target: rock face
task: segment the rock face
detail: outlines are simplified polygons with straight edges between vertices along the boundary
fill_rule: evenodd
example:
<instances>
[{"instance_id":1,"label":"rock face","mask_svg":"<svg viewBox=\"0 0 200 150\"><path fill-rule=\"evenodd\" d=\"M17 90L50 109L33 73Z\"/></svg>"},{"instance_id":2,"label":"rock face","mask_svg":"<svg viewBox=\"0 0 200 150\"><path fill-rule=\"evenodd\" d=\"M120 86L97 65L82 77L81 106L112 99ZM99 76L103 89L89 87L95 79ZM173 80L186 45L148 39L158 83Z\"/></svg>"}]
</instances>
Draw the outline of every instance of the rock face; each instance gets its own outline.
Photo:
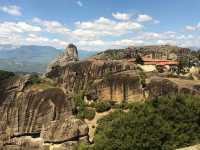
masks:
<instances>
[{"instance_id":1,"label":"rock face","mask_svg":"<svg viewBox=\"0 0 200 150\"><path fill-rule=\"evenodd\" d=\"M79 60L77 47L73 44L69 44L67 48L65 49L65 53L69 60L70 61L78 61Z\"/></svg>"},{"instance_id":2,"label":"rock face","mask_svg":"<svg viewBox=\"0 0 200 150\"><path fill-rule=\"evenodd\" d=\"M199 150L200 149L200 145L194 145L196 146L192 146L184 148L176 149L179 150Z\"/></svg>"},{"instance_id":3,"label":"rock face","mask_svg":"<svg viewBox=\"0 0 200 150\"><path fill-rule=\"evenodd\" d=\"M15 76L8 79L1 80L0 83L0 111L1 115L0 120L0 149L6 150L15 149L25 150L30 149L30 150L34 149L41 150L45 148L46 150L55 149L51 147L57 147L61 149L68 149L66 148L77 146L79 142L87 141L87 136L88 130L87 125L83 122L77 119L72 116L73 103L60 88L52 88L33 90L27 85L28 82L31 77L29 76Z\"/></svg>"},{"instance_id":4,"label":"rock face","mask_svg":"<svg viewBox=\"0 0 200 150\"><path fill-rule=\"evenodd\" d=\"M48 71L49 73L52 69L57 67L58 66L64 66L70 62L78 61L79 60L77 47L75 45L71 44L70 43L66 49L65 49L64 53L59 56L59 57L52 61L48 67Z\"/></svg>"},{"instance_id":5,"label":"rock face","mask_svg":"<svg viewBox=\"0 0 200 150\"><path fill-rule=\"evenodd\" d=\"M147 92L149 97L152 98L159 96L167 95L172 94L172 95L181 94L185 94L200 95L200 83L193 80L187 80L175 78L167 78L155 77L153 78L152 78L147 86L146 91Z\"/></svg>"},{"instance_id":6,"label":"rock face","mask_svg":"<svg viewBox=\"0 0 200 150\"><path fill-rule=\"evenodd\" d=\"M77 62L71 62L63 66L58 66L51 69L51 71L46 74L47 77L52 79L64 88L68 94L78 93L80 91L84 91L90 100L91 96L90 92L92 95L96 94L96 97L103 100L123 101L136 99L139 100L143 99L142 85L140 81L140 72L137 67L134 63L129 63L128 61L118 60L114 61L89 59Z\"/></svg>"}]
</instances>

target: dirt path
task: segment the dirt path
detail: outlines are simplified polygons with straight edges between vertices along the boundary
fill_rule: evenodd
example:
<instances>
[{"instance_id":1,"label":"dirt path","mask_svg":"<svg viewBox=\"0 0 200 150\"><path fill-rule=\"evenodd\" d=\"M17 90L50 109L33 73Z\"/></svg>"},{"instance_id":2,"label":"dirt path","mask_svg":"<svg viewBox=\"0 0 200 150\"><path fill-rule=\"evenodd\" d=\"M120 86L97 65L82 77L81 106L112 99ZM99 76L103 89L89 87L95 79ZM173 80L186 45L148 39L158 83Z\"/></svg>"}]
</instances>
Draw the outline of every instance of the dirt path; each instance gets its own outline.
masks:
<instances>
[{"instance_id":1,"label":"dirt path","mask_svg":"<svg viewBox=\"0 0 200 150\"><path fill-rule=\"evenodd\" d=\"M109 111L101 113L96 113L95 118L93 120L89 120L85 119L85 121L88 125L89 129L89 141L92 142L94 137L94 135L97 125L97 121L107 115L114 111L115 110L111 109Z\"/></svg>"}]
</instances>

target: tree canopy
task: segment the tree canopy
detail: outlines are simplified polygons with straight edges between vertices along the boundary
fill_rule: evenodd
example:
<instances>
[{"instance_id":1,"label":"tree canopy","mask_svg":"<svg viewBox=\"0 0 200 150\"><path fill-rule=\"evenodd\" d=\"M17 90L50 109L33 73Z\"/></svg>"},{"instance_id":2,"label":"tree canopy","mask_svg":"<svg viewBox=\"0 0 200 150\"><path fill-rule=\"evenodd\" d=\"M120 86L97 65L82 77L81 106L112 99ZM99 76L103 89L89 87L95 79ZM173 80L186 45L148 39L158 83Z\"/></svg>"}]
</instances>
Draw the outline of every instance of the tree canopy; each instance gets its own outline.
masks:
<instances>
[{"instance_id":1,"label":"tree canopy","mask_svg":"<svg viewBox=\"0 0 200 150\"><path fill-rule=\"evenodd\" d=\"M121 110L116 111L104 118L98 121L98 125L95 136L94 141L94 145L91 149L98 150L173 150L177 148L184 147L191 145L196 144L200 142L200 97L184 96L168 96L164 97L160 97L153 100L142 103L138 103L132 104L128 112L125 112Z\"/></svg>"}]
</instances>

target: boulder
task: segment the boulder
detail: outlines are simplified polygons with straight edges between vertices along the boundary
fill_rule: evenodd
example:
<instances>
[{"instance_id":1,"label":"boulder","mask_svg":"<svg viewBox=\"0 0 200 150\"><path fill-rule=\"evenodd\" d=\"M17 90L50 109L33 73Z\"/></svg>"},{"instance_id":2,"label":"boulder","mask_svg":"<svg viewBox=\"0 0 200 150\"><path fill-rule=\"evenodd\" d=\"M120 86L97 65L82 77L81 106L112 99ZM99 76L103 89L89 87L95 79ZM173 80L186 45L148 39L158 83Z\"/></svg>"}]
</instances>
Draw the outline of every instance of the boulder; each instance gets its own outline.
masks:
<instances>
[{"instance_id":1,"label":"boulder","mask_svg":"<svg viewBox=\"0 0 200 150\"><path fill-rule=\"evenodd\" d=\"M73 117L70 117L62 121L51 121L48 125L43 127L41 134L41 136L44 140L44 142L49 143L61 143L71 141L79 141L79 139L85 137L87 138L88 136L88 130L89 130L86 124L82 121Z\"/></svg>"}]
</instances>

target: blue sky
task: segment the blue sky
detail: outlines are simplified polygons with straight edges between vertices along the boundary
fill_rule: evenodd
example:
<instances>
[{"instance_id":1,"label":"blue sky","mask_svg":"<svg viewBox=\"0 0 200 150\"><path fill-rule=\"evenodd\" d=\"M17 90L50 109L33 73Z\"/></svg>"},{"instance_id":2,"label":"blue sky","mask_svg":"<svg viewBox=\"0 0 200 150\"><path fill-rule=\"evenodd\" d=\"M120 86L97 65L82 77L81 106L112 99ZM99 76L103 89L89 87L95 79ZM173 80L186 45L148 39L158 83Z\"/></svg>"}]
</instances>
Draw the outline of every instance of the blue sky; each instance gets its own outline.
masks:
<instances>
[{"instance_id":1,"label":"blue sky","mask_svg":"<svg viewBox=\"0 0 200 150\"><path fill-rule=\"evenodd\" d=\"M117 48L130 46L151 45L168 44L186 47L200 47L200 12L200 0L114 0L0 0L0 44L29 45L48 45L60 48L64 48L69 43L75 43L80 49L87 50L103 50L109 48Z\"/></svg>"}]
</instances>

